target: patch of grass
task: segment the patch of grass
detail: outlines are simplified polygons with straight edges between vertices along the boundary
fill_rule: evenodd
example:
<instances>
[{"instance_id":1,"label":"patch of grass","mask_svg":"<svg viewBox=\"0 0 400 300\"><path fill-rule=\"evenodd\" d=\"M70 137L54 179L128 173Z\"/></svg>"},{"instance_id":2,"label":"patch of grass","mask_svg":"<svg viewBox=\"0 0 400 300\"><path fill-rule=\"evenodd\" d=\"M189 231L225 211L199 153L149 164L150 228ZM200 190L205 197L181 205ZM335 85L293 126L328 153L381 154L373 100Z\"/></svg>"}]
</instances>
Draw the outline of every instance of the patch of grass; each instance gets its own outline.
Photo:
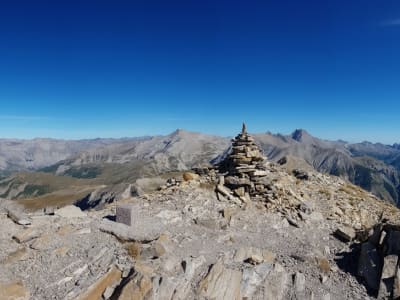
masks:
<instances>
[{"instance_id":1,"label":"patch of grass","mask_svg":"<svg viewBox=\"0 0 400 300\"><path fill-rule=\"evenodd\" d=\"M70 191L70 193L52 193L37 197L31 198L19 199L15 201L22 205L27 209L31 211L42 209L46 207L64 207L62 206L73 204L77 201L83 198L90 193L93 189L90 190Z\"/></svg>"},{"instance_id":2,"label":"patch of grass","mask_svg":"<svg viewBox=\"0 0 400 300\"><path fill-rule=\"evenodd\" d=\"M318 265L321 271L326 274L330 274L329 273L331 269L329 261L325 258L320 258L316 259L318 260Z\"/></svg>"},{"instance_id":3,"label":"patch of grass","mask_svg":"<svg viewBox=\"0 0 400 300\"><path fill-rule=\"evenodd\" d=\"M80 167L75 167L68 169L65 173L66 176L70 176L76 178L87 179L91 179L96 178L102 173L102 169L98 166L82 166Z\"/></svg>"},{"instance_id":4,"label":"patch of grass","mask_svg":"<svg viewBox=\"0 0 400 300\"><path fill-rule=\"evenodd\" d=\"M323 195L327 197L328 198L332 197L331 196L331 192L329 190L325 189L320 189L318 192Z\"/></svg>"},{"instance_id":5,"label":"patch of grass","mask_svg":"<svg viewBox=\"0 0 400 300\"><path fill-rule=\"evenodd\" d=\"M40 196L49 193L51 189L50 188L48 185L42 185L28 184L23 191L16 196L16 198L23 198L28 197L33 195L36 196Z\"/></svg>"},{"instance_id":6,"label":"patch of grass","mask_svg":"<svg viewBox=\"0 0 400 300\"><path fill-rule=\"evenodd\" d=\"M200 188L208 190L215 190L216 186L215 184L209 183L200 183Z\"/></svg>"},{"instance_id":7,"label":"patch of grass","mask_svg":"<svg viewBox=\"0 0 400 300\"><path fill-rule=\"evenodd\" d=\"M124 247L127 251L130 256L135 259L139 259L141 251L141 246L139 243L135 242L129 242L124 245Z\"/></svg>"}]
</instances>

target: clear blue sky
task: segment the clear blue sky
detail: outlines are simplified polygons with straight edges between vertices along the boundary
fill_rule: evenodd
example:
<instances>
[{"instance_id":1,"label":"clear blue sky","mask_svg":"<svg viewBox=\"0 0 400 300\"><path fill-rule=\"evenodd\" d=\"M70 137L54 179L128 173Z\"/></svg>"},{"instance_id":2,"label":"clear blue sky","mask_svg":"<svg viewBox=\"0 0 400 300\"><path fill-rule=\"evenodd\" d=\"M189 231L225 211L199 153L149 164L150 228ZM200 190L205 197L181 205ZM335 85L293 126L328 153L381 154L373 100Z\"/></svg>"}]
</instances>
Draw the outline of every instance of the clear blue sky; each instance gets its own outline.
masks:
<instances>
[{"instance_id":1,"label":"clear blue sky","mask_svg":"<svg viewBox=\"0 0 400 300\"><path fill-rule=\"evenodd\" d=\"M240 130L242 120L246 121L250 132L290 132L296 128L304 128L318 137L355 141L368 140L389 143L400 142L400 0L270 1L164 0L28 1L2 1L0 12L0 137L30 138L39 136L65 138L112 137L168 133L177 128L223 135L233 135Z\"/></svg>"}]
</instances>

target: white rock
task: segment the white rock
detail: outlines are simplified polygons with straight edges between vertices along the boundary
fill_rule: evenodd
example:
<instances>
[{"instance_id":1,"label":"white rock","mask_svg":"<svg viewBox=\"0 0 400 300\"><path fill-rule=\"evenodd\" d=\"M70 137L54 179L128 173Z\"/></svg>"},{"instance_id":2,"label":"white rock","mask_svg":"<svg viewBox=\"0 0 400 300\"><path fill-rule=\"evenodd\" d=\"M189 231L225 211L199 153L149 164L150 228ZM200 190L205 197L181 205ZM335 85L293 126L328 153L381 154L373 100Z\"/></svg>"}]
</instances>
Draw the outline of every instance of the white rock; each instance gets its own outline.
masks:
<instances>
[{"instance_id":1,"label":"white rock","mask_svg":"<svg viewBox=\"0 0 400 300\"><path fill-rule=\"evenodd\" d=\"M66 218L74 218L85 217L88 215L84 212L82 212L80 208L76 206L72 205L68 205L55 211L55 215Z\"/></svg>"}]
</instances>

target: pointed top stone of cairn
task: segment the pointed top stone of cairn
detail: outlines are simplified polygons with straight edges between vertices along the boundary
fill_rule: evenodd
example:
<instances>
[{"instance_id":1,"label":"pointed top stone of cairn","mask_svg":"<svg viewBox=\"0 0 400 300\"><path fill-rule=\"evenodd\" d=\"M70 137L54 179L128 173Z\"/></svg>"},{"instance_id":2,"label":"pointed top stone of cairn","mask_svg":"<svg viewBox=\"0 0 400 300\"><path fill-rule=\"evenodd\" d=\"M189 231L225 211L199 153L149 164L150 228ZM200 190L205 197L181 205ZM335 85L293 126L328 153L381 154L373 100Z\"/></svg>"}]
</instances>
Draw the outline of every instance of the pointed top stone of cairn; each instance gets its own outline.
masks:
<instances>
[{"instance_id":1,"label":"pointed top stone of cairn","mask_svg":"<svg viewBox=\"0 0 400 300\"><path fill-rule=\"evenodd\" d=\"M242 133L241 131L242 135L246 135L247 134L246 130L247 132L246 127L246 125L243 121L242 128Z\"/></svg>"}]
</instances>

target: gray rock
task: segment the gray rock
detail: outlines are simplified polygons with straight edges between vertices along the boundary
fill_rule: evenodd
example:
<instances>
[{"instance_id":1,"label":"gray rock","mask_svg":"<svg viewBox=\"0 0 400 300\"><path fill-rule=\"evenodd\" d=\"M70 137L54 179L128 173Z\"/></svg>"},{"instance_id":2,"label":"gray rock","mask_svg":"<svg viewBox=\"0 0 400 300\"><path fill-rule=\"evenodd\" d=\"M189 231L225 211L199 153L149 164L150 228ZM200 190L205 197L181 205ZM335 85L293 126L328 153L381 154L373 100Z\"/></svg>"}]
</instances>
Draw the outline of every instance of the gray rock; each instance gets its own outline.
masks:
<instances>
[{"instance_id":1,"label":"gray rock","mask_svg":"<svg viewBox=\"0 0 400 300\"><path fill-rule=\"evenodd\" d=\"M264 263L252 268L248 268L244 270L241 283L241 296L244 298L252 299L257 290L260 289L265 280L269 274L269 272L273 269L273 265L269 263Z\"/></svg>"},{"instance_id":2,"label":"gray rock","mask_svg":"<svg viewBox=\"0 0 400 300\"><path fill-rule=\"evenodd\" d=\"M303 273L297 272L294 277L294 285L296 292L303 292L305 289L305 277Z\"/></svg>"},{"instance_id":3,"label":"gray rock","mask_svg":"<svg viewBox=\"0 0 400 300\"><path fill-rule=\"evenodd\" d=\"M284 267L279 264L275 263L273 269L266 278L264 282L263 288L258 290L257 291L254 296L254 299L273 300L284 300L288 286L289 281L289 277Z\"/></svg>"},{"instance_id":4,"label":"gray rock","mask_svg":"<svg viewBox=\"0 0 400 300\"><path fill-rule=\"evenodd\" d=\"M122 205L117 205L116 210L116 222L124 224L130 226L134 225L135 219L137 219L140 215L138 208L133 205L129 204L124 204Z\"/></svg>"},{"instance_id":5,"label":"gray rock","mask_svg":"<svg viewBox=\"0 0 400 300\"><path fill-rule=\"evenodd\" d=\"M104 291L102 296L103 298L103 299L107 300L111 298L111 297L114 292L115 288L111 287L113 286L108 286L105 291Z\"/></svg>"}]
</instances>

